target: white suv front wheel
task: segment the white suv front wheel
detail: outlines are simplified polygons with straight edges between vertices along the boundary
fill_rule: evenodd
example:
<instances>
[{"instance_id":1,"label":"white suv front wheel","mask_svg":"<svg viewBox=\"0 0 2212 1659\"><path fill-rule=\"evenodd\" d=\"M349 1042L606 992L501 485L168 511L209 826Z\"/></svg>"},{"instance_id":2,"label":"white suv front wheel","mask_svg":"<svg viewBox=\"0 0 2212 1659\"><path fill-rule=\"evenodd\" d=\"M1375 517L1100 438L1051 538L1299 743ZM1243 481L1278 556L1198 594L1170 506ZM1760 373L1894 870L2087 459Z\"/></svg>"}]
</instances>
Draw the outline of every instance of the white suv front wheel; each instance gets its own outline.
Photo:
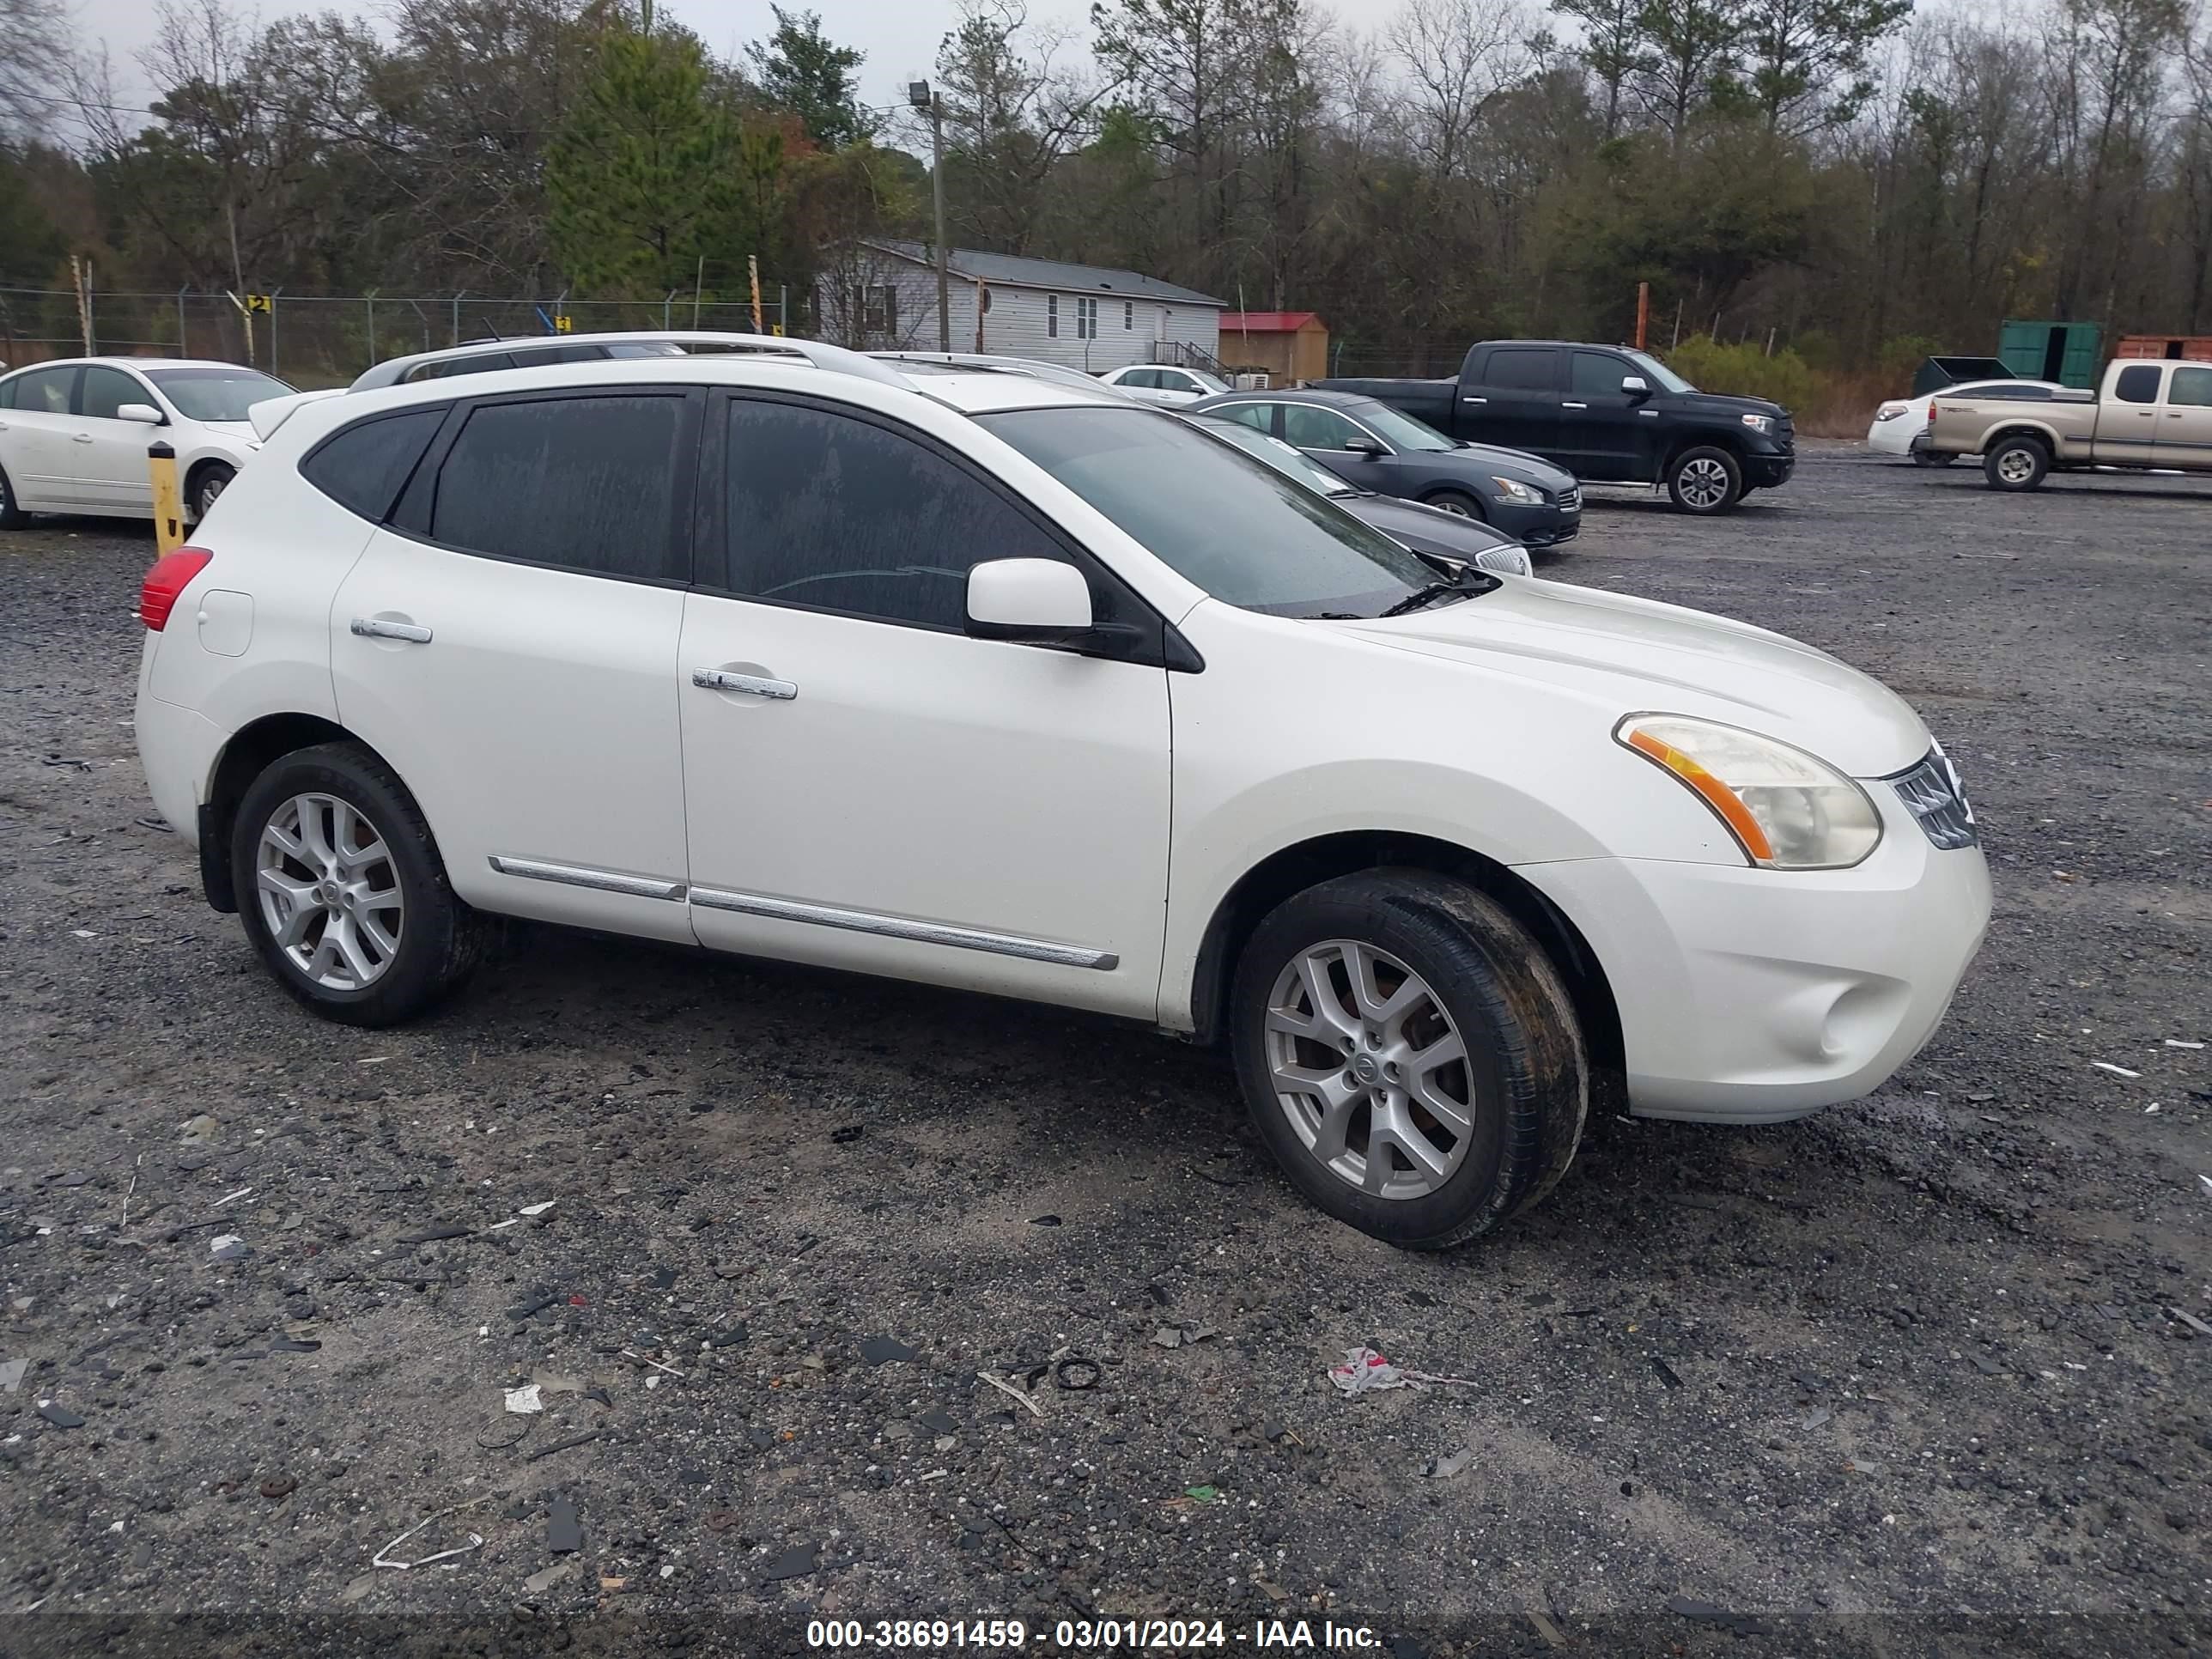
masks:
<instances>
[{"instance_id":1,"label":"white suv front wheel","mask_svg":"<svg viewBox=\"0 0 2212 1659\"><path fill-rule=\"evenodd\" d=\"M1463 883L1417 870L1379 870L1327 882L1290 898L1261 923L1243 954L1232 993L1233 1047L1240 1082L1259 1130L1293 1182L1324 1211L1383 1241L1410 1249L1443 1249L1481 1235L1536 1201L1565 1174L1578 1141L1588 1097L1586 1053L1571 998L1547 955L1492 900Z\"/></svg>"}]
</instances>

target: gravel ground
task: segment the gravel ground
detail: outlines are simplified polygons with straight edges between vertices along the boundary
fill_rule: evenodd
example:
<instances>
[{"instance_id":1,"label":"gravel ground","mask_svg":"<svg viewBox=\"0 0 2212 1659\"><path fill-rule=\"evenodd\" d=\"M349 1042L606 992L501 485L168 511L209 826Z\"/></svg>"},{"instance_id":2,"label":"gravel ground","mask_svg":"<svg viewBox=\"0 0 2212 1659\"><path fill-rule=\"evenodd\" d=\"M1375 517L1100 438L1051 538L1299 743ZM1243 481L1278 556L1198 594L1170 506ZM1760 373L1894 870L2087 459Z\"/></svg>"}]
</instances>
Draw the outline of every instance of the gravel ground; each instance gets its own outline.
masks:
<instances>
[{"instance_id":1,"label":"gravel ground","mask_svg":"<svg viewBox=\"0 0 2212 1659\"><path fill-rule=\"evenodd\" d=\"M2212 487L2172 479L2068 479L2029 497L1816 447L1792 484L1716 523L1604 500L1553 575L1731 613L1806 638L1881 676L1917 703L1961 763L1984 823L1998 894L1993 931L1943 1030L1880 1095L1788 1127L1741 1131L1599 1120L1560 1190L1502 1237L1445 1258L1400 1255L1306 1209L1263 1161L1221 1060L1130 1029L934 992L538 930L437 1018L380 1034L315 1023L276 990L149 811L129 727L140 630L127 615L151 544L136 527L51 520L0 542L14 617L0 643L0 1650L222 1652L802 1650L808 1619L1023 1619L1032 1652L1098 1650L1107 1614L1191 1620L1231 1650L1333 1622L1399 1656L1579 1652L2179 1653L2212 1636ZM1344 1400L1323 1374L1360 1343L1465 1384ZM511 1414L502 1391L537 1380L544 1410Z\"/></svg>"}]
</instances>

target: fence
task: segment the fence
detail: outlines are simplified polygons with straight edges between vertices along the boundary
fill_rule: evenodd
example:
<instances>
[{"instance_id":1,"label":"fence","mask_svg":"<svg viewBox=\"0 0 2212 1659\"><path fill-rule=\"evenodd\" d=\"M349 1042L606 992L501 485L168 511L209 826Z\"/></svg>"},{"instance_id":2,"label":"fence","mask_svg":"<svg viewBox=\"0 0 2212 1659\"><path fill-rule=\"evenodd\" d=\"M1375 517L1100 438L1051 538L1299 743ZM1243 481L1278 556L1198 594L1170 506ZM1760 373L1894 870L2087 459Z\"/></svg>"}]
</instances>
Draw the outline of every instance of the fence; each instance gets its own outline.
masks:
<instances>
[{"instance_id":1,"label":"fence","mask_svg":"<svg viewBox=\"0 0 2212 1659\"><path fill-rule=\"evenodd\" d=\"M379 360L479 339L657 328L692 328L751 332L754 326L750 301L672 291L659 301L507 299L469 295L238 295L183 289L170 294L93 291L82 315L73 290L0 287L0 362L6 366L91 351L101 355L164 355L252 363L304 388L344 384ZM763 283L762 320L765 329L809 333L799 295L778 283Z\"/></svg>"}]
</instances>

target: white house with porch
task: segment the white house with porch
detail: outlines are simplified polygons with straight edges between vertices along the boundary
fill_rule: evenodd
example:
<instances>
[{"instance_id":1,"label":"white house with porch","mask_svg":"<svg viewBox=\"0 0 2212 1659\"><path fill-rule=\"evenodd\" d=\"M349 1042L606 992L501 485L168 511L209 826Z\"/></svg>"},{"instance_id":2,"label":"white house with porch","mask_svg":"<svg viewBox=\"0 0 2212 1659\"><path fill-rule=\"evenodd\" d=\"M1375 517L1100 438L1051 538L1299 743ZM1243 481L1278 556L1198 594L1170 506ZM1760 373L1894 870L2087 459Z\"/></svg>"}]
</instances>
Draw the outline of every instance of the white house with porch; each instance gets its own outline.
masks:
<instances>
[{"instance_id":1,"label":"white house with porch","mask_svg":"<svg viewBox=\"0 0 2212 1659\"><path fill-rule=\"evenodd\" d=\"M1210 368L1218 357L1224 301L1133 271L957 248L948 250L951 349L1028 357L1096 373L1132 363L1182 361ZM825 296L824 319L864 349L938 349L935 250L927 243L885 240L862 243L842 275L853 283L853 295Z\"/></svg>"}]
</instances>

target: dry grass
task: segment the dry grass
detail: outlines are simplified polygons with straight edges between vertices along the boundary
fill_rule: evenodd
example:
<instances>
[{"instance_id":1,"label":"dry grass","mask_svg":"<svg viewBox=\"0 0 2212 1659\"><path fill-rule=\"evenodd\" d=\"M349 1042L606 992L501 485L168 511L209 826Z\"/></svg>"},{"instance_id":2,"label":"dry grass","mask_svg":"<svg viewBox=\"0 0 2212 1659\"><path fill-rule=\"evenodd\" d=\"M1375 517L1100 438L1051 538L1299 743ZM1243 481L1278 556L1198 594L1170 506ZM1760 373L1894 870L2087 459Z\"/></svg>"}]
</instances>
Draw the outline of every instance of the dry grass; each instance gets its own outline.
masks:
<instances>
[{"instance_id":1,"label":"dry grass","mask_svg":"<svg viewBox=\"0 0 2212 1659\"><path fill-rule=\"evenodd\" d=\"M1898 394L1893 377L1877 370L1819 373L1815 394L1791 412L1799 435L1827 438L1863 438L1871 423L1876 406Z\"/></svg>"}]
</instances>

